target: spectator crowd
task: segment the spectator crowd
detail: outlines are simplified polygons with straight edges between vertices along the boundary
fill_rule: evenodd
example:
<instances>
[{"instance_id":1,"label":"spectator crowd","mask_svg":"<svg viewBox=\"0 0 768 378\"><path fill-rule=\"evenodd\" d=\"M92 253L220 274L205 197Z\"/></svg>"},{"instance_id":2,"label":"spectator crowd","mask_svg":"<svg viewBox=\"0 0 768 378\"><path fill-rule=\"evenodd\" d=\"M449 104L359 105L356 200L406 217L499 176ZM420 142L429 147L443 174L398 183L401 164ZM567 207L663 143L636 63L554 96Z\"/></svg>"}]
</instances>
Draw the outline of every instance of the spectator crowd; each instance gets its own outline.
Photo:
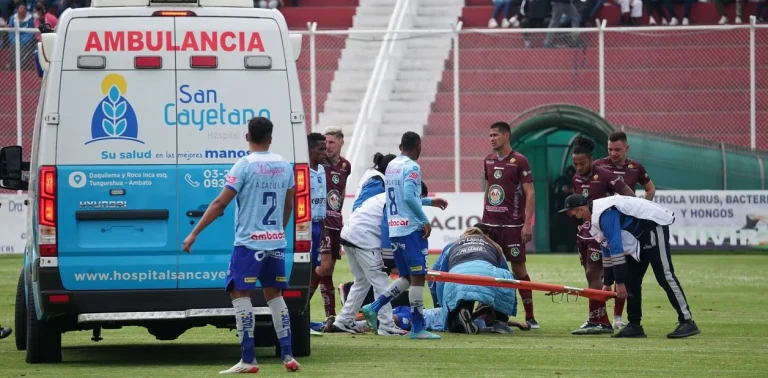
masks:
<instances>
[{"instance_id":1,"label":"spectator crowd","mask_svg":"<svg viewBox=\"0 0 768 378\"><path fill-rule=\"evenodd\" d=\"M488 28L510 28L558 28L595 26L597 13L608 2L620 7L620 25L625 26L641 25L644 5L647 11L649 25L690 25L690 16L694 0L490 0L494 6L488 24ZM697 0L701 2L712 1L720 18L718 23L722 25L730 23L725 11L726 6L735 5L734 24L743 23L745 0ZM758 1L755 13L758 22L763 22L767 16L766 0ZM548 32L544 42L544 47L553 47L552 34ZM524 33L525 47L532 47L530 35ZM682 20L674 6L679 4L683 5ZM574 42L569 45L579 44L578 38L574 36Z\"/></svg>"}]
</instances>

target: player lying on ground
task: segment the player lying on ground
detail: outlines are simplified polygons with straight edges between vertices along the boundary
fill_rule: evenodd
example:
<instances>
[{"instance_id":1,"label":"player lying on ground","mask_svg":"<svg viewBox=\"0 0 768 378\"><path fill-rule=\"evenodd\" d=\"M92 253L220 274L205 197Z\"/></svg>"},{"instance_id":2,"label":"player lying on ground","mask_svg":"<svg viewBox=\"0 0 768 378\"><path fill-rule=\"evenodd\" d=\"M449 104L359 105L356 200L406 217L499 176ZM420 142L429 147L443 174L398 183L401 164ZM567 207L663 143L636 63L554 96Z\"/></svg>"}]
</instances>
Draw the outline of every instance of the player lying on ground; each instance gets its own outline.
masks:
<instances>
[{"instance_id":1,"label":"player lying on ground","mask_svg":"<svg viewBox=\"0 0 768 378\"><path fill-rule=\"evenodd\" d=\"M481 333L500 333L507 334L511 331L503 327L493 325L499 320L503 321L504 317L496 318L497 313L491 307L480 304L472 314L473 321ZM466 329L458 322L454 322L447 331L443 322L446 317L447 309L443 308L424 309L424 326L429 332L439 332L466 333ZM409 305L406 301L406 305L394 307L392 314L392 320L398 327L404 330L410 330L411 326L411 310ZM355 323L356 328L364 332L371 331L365 320L361 313L356 316ZM522 330L530 330L530 325L506 318L507 327L516 327ZM322 332L324 328L324 322L312 322L310 326L314 331ZM407 297L401 294L398 298L405 298L407 302ZM391 302L395 303L397 298Z\"/></svg>"},{"instance_id":2,"label":"player lying on ground","mask_svg":"<svg viewBox=\"0 0 768 378\"><path fill-rule=\"evenodd\" d=\"M262 235L284 235L286 226L290 219L294 200L294 182L293 167L281 156L268 151L272 141L273 124L268 118L258 117L249 120L247 138L251 153L238 161L227 174L225 186L217 198L213 200L196 226L183 242L183 250L189 254L197 236L210 224L220 216L234 198L237 207L235 222L238 226L235 232L234 248L228 268L225 288L230 294L235 313L237 331L241 346L241 360L231 368L219 374L246 373L255 373L260 370L255 359L254 333L255 319L250 295L257 281L261 283L264 295L272 315L272 320L281 348L281 353L285 368L289 371L298 371L301 365L292 357L291 330L289 313L281 291L287 288L284 253L287 243L286 238L269 240ZM265 206L263 200L267 194L275 196L272 206ZM275 172L266 175L257 172Z\"/></svg>"},{"instance_id":3,"label":"player lying on ground","mask_svg":"<svg viewBox=\"0 0 768 378\"><path fill-rule=\"evenodd\" d=\"M446 318L444 324L448 324L451 329L463 328L466 333L477 334L479 330L472 320L472 312L475 302L482 303L495 310L496 317L500 319L492 324L494 329L501 333L512 333L506 322L509 316L516 316L517 310L516 290L511 288L491 287L453 283L439 282L429 287L437 306L445 308ZM457 241L445 247L433 266L433 270L461 274L466 274L498 278L514 279L513 273L509 269L501 247L492 240L484 231L488 230L487 226L478 223L475 227L468 228Z\"/></svg>"},{"instance_id":4,"label":"player lying on ground","mask_svg":"<svg viewBox=\"0 0 768 378\"><path fill-rule=\"evenodd\" d=\"M413 286L415 288L409 291L409 299L413 313L412 329L409 334L410 339L437 339L441 337L423 329L423 288L427 271L426 258L428 251L427 239L431 232L430 222L422 209L422 201L420 197L422 179L419 165L414 161L419 158L421 151L421 137L413 132L405 132L401 139L400 149L402 154L389 163L385 176L386 204L386 211L394 258L401 277L394 281L385 292L371 304L363 307L362 312L375 333L378 328L377 312L401 292ZM445 210L447 204L446 200L435 198L430 202L435 206Z\"/></svg>"}]
</instances>

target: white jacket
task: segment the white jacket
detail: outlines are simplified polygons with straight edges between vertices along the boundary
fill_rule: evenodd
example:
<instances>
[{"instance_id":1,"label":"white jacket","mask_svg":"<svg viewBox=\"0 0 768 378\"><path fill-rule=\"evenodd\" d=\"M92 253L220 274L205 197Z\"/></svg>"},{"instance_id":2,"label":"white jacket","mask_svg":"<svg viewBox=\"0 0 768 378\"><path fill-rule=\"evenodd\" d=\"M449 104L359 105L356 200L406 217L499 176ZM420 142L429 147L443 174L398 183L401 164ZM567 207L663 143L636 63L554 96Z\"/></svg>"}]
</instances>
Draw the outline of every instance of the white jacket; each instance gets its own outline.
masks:
<instances>
[{"instance_id":1,"label":"white jacket","mask_svg":"<svg viewBox=\"0 0 768 378\"><path fill-rule=\"evenodd\" d=\"M590 225L590 233L601 245L606 246L605 237L600 226L600 218L604 211L614 207L621 213L635 218L652 221L661 226L667 226L673 224L675 220L674 212L651 201L645 199L629 196L615 195L596 200L592 202L592 213ZM638 241L634 235L627 231L622 230L621 234L623 247L625 255L630 255L639 261L640 246Z\"/></svg>"}]
</instances>

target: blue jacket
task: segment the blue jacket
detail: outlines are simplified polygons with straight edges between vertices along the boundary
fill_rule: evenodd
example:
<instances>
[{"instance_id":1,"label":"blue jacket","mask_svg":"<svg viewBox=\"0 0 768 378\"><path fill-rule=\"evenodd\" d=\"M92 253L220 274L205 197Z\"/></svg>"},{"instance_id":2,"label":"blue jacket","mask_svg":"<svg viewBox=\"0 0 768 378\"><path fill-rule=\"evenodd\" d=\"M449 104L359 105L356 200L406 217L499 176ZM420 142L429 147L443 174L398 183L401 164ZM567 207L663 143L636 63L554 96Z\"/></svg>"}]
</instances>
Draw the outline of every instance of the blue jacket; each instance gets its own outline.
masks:
<instances>
[{"instance_id":1,"label":"blue jacket","mask_svg":"<svg viewBox=\"0 0 768 378\"><path fill-rule=\"evenodd\" d=\"M372 197L385 192L384 180L377 176L373 176L363 185L358 196L354 201L352 211L355 211L366 200ZM384 214L382 219L381 232L381 249L392 249L389 234L388 223L385 208L381 209Z\"/></svg>"},{"instance_id":2,"label":"blue jacket","mask_svg":"<svg viewBox=\"0 0 768 378\"><path fill-rule=\"evenodd\" d=\"M516 289L461 284L445 282L437 282L429 286L432 295L435 307L446 307L448 311L443 312L447 316L448 312L456 308L460 300L476 301L487 305L509 316L516 316L517 304ZM454 273L493 277L497 278L514 279L514 276L507 266L506 261L502 265L498 266L479 260L462 263L448 270L448 260L449 251L455 242L447 245L433 265L432 270Z\"/></svg>"}]
</instances>

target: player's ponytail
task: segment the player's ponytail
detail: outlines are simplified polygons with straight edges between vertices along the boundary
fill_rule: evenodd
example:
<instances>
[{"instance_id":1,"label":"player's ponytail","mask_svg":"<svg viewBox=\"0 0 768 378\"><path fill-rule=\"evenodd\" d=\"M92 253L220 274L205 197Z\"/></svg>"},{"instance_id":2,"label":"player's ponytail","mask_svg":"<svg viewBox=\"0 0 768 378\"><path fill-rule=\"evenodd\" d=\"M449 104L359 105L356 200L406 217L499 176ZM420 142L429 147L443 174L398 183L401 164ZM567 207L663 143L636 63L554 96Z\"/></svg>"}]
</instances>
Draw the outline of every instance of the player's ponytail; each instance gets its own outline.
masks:
<instances>
[{"instance_id":1,"label":"player's ponytail","mask_svg":"<svg viewBox=\"0 0 768 378\"><path fill-rule=\"evenodd\" d=\"M373 158L374 167L378 166L379 163L384 156L384 155L379 152L376 152Z\"/></svg>"},{"instance_id":2,"label":"player's ponytail","mask_svg":"<svg viewBox=\"0 0 768 378\"><path fill-rule=\"evenodd\" d=\"M384 155L378 152L376 152L373 159L374 164L374 168L381 173L385 174L387 167L390 162L396 158L396 155L390 154Z\"/></svg>"},{"instance_id":3,"label":"player's ponytail","mask_svg":"<svg viewBox=\"0 0 768 378\"><path fill-rule=\"evenodd\" d=\"M595 143L591 140L580 135L574 139L573 144L573 149L572 154L585 154L591 156L595 148Z\"/></svg>"}]
</instances>

